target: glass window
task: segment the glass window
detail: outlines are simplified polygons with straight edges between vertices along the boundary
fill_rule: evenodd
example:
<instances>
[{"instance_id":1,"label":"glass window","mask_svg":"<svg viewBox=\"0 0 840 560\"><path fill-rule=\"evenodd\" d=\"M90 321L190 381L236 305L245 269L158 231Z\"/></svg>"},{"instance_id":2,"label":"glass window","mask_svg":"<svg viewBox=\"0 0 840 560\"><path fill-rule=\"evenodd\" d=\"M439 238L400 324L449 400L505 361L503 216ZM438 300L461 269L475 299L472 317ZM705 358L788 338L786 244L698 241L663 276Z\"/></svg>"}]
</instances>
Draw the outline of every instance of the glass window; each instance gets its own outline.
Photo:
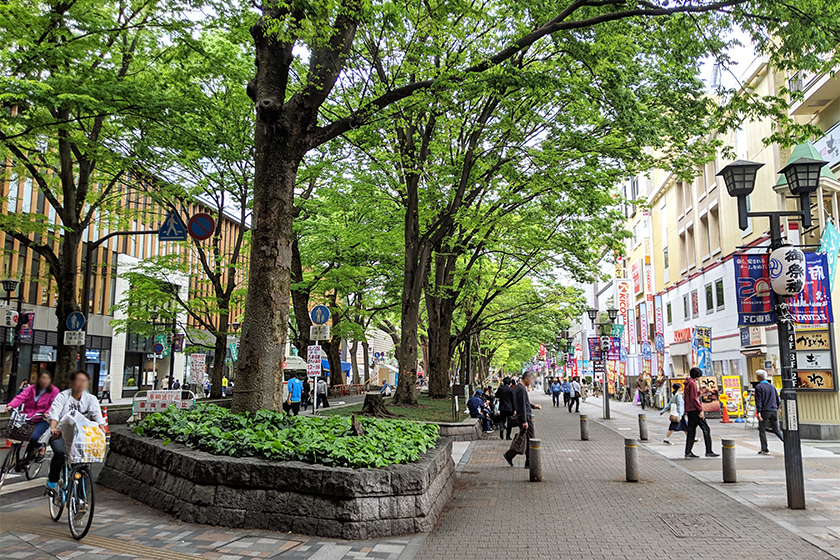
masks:
<instances>
[{"instance_id":1,"label":"glass window","mask_svg":"<svg viewBox=\"0 0 840 560\"><path fill-rule=\"evenodd\" d=\"M720 309L724 308L725 304L724 290L724 286L723 279L718 279L715 283L715 290L716 294L717 308Z\"/></svg>"},{"instance_id":2,"label":"glass window","mask_svg":"<svg viewBox=\"0 0 840 560\"><path fill-rule=\"evenodd\" d=\"M715 307L714 300L714 293L712 284L707 284L705 287L706 311L709 313L713 312Z\"/></svg>"},{"instance_id":3,"label":"glass window","mask_svg":"<svg viewBox=\"0 0 840 560\"><path fill-rule=\"evenodd\" d=\"M667 325L671 325L672 323L672 306L671 302L668 302L666 306Z\"/></svg>"},{"instance_id":4,"label":"glass window","mask_svg":"<svg viewBox=\"0 0 840 560\"><path fill-rule=\"evenodd\" d=\"M10 176L9 193L7 205L7 211L11 213L17 213L17 202L19 195L19 183L20 183L18 175L12 170L10 170Z\"/></svg>"},{"instance_id":5,"label":"glass window","mask_svg":"<svg viewBox=\"0 0 840 560\"><path fill-rule=\"evenodd\" d=\"M663 251L663 258L664 268L667 269L669 268L669 252L668 247L665 247Z\"/></svg>"},{"instance_id":6,"label":"glass window","mask_svg":"<svg viewBox=\"0 0 840 560\"><path fill-rule=\"evenodd\" d=\"M685 294L683 297L684 313L684 319L689 319L690 315L690 307L689 294Z\"/></svg>"},{"instance_id":7,"label":"glass window","mask_svg":"<svg viewBox=\"0 0 840 560\"><path fill-rule=\"evenodd\" d=\"M33 181L32 177L26 176L24 181L22 197L23 201L21 213L30 213L32 209Z\"/></svg>"}]
</instances>

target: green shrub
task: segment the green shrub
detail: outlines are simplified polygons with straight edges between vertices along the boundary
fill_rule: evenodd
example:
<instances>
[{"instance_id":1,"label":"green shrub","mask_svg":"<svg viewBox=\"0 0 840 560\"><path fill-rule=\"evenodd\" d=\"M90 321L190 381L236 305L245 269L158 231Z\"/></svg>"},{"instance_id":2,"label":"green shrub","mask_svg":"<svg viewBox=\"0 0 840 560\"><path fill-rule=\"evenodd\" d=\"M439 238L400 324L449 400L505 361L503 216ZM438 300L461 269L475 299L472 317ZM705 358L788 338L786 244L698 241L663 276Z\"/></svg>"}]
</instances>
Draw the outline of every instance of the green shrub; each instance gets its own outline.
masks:
<instances>
[{"instance_id":1,"label":"green shrub","mask_svg":"<svg viewBox=\"0 0 840 560\"><path fill-rule=\"evenodd\" d=\"M413 462L424 452L435 445L439 437L437 425L422 424L404 420L390 420L367 418L358 418L365 430L365 436L352 436L350 418L336 416L322 417L292 416L264 410L254 413L233 414L227 409L210 404L198 404L186 410L170 407L164 412L147 415L135 428L136 433L168 441L175 441L196 449L218 455L241 457L259 457L277 461L298 460L308 463L361 468Z\"/></svg>"}]
</instances>

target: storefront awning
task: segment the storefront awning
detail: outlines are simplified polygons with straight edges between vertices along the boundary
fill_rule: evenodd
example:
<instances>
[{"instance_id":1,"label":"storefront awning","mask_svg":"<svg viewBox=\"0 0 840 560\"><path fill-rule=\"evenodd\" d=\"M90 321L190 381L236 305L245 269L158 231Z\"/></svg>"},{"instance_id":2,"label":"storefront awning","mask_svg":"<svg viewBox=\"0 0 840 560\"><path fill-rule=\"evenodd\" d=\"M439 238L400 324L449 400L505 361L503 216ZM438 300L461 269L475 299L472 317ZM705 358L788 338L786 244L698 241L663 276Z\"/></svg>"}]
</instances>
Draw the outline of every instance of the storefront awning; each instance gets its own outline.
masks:
<instances>
[{"instance_id":1,"label":"storefront awning","mask_svg":"<svg viewBox=\"0 0 840 560\"><path fill-rule=\"evenodd\" d=\"M741 354L748 357L752 357L756 356L765 355L767 351L766 347L754 347L750 348L745 348L741 349Z\"/></svg>"},{"instance_id":2,"label":"storefront awning","mask_svg":"<svg viewBox=\"0 0 840 560\"><path fill-rule=\"evenodd\" d=\"M685 342L680 342L671 344L669 351L670 355L674 356L677 355L689 355L691 351L691 343L687 341Z\"/></svg>"}]
</instances>

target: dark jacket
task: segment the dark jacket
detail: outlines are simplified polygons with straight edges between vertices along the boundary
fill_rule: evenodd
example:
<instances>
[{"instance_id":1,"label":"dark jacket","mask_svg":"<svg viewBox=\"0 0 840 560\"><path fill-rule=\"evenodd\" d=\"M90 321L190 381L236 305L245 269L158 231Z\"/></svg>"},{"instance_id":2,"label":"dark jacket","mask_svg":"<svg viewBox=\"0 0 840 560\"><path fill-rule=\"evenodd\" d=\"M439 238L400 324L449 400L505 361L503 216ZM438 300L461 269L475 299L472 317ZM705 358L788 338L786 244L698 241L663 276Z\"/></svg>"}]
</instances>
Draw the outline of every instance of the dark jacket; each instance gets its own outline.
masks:
<instances>
[{"instance_id":1,"label":"dark jacket","mask_svg":"<svg viewBox=\"0 0 840 560\"><path fill-rule=\"evenodd\" d=\"M693 378L689 377L685 380L684 389L685 412L702 411L702 404L699 397L699 389L696 380Z\"/></svg>"},{"instance_id":2,"label":"dark jacket","mask_svg":"<svg viewBox=\"0 0 840 560\"><path fill-rule=\"evenodd\" d=\"M520 417L521 421L530 422L532 411L527 389L525 386L520 383L513 388L513 395L514 409L517 415Z\"/></svg>"},{"instance_id":3,"label":"dark jacket","mask_svg":"<svg viewBox=\"0 0 840 560\"><path fill-rule=\"evenodd\" d=\"M485 404L483 400L480 395L475 395L467 401L467 405L470 413L470 417L475 418L479 417L482 414Z\"/></svg>"},{"instance_id":4,"label":"dark jacket","mask_svg":"<svg viewBox=\"0 0 840 560\"><path fill-rule=\"evenodd\" d=\"M496 396L499 401L499 408L500 412L514 412L513 391L509 386L504 385L500 385L496 392Z\"/></svg>"},{"instance_id":5,"label":"dark jacket","mask_svg":"<svg viewBox=\"0 0 840 560\"><path fill-rule=\"evenodd\" d=\"M778 411L780 399L775 387L768 381L763 381L756 386L754 393L756 406L756 410L759 414L763 412Z\"/></svg>"}]
</instances>

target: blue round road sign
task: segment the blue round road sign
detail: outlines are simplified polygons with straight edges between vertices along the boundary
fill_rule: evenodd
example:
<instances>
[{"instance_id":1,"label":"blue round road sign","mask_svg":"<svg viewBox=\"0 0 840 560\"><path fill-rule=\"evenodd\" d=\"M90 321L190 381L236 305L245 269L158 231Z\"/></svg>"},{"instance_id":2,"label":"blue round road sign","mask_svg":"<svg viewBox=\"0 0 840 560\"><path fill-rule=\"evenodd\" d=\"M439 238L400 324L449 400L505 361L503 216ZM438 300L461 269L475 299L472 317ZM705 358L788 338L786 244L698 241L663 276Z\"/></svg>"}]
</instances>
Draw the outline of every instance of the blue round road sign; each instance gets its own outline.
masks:
<instances>
[{"instance_id":1,"label":"blue round road sign","mask_svg":"<svg viewBox=\"0 0 840 560\"><path fill-rule=\"evenodd\" d=\"M71 313L66 320L66 325L69 330L74 331L80 331L84 326L86 321L84 315L79 311Z\"/></svg>"},{"instance_id":2,"label":"blue round road sign","mask_svg":"<svg viewBox=\"0 0 840 560\"><path fill-rule=\"evenodd\" d=\"M153 352L157 354L159 354L163 352L164 348L163 344L157 343L153 345Z\"/></svg>"},{"instance_id":3,"label":"blue round road sign","mask_svg":"<svg viewBox=\"0 0 840 560\"><path fill-rule=\"evenodd\" d=\"M330 316L330 311L326 306L322 305L316 305L309 314L313 322L318 325L323 325L329 320Z\"/></svg>"},{"instance_id":4,"label":"blue round road sign","mask_svg":"<svg viewBox=\"0 0 840 560\"><path fill-rule=\"evenodd\" d=\"M215 228L215 221L213 217L206 213L197 213L190 218L188 225L188 231L190 236L198 241L205 240L212 236Z\"/></svg>"}]
</instances>

